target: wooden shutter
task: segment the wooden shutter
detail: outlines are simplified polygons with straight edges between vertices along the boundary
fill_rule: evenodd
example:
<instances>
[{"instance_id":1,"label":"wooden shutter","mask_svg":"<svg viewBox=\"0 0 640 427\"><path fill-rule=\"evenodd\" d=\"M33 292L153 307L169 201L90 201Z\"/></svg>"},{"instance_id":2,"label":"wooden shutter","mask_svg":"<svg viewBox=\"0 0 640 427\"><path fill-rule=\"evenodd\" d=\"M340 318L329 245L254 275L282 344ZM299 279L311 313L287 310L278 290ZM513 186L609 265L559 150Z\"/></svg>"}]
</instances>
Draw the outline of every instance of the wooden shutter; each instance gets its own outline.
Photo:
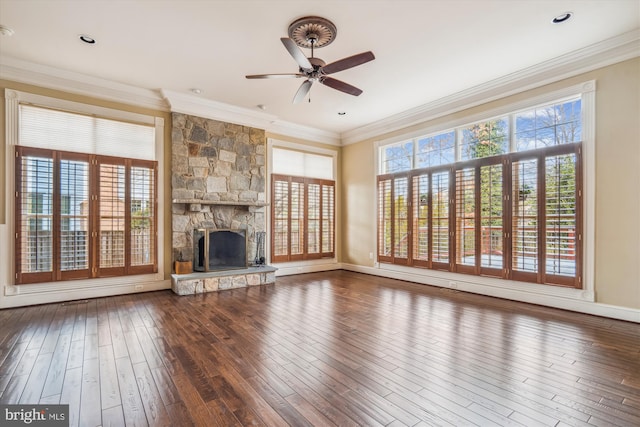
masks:
<instances>
[{"instance_id":1,"label":"wooden shutter","mask_svg":"<svg viewBox=\"0 0 640 427\"><path fill-rule=\"evenodd\" d=\"M289 251L289 179L285 177L273 175L272 180L272 233L271 246L272 262L288 261Z\"/></svg>"},{"instance_id":2,"label":"wooden shutter","mask_svg":"<svg viewBox=\"0 0 640 427\"><path fill-rule=\"evenodd\" d=\"M54 280L55 263L54 224L53 218L54 206L54 153L48 150L32 149L24 147L16 147L16 163L15 167L17 188L16 193L16 283L21 284L48 281Z\"/></svg>"},{"instance_id":3,"label":"wooden shutter","mask_svg":"<svg viewBox=\"0 0 640 427\"><path fill-rule=\"evenodd\" d=\"M137 161L132 160L129 172L128 200L130 216L129 254L130 254L129 268L128 273L134 274L157 272L156 252L157 244L157 235L156 214L157 206L155 197L156 179L156 166L153 162Z\"/></svg>"},{"instance_id":4,"label":"wooden shutter","mask_svg":"<svg viewBox=\"0 0 640 427\"><path fill-rule=\"evenodd\" d=\"M457 170L455 174L455 205L456 209L455 214L455 240L456 262L456 271L477 274L479 261L480 252L478 249L478 225L477 221L478 215L478 203L477 196L478 188L476 167L470 167Z\"/></svg>"},{"instance_id":5,"label":"wooden shutter","mask_svg":"<svg viewBox=\"0 0 640 427\"><path fill-rule=\"evenodd\" d=\"M525 158L513 162L511 168L511 180L512 184L511 201L511 278L515 280L539 282L539 278L541 254L539 242L539 211L538 158Z\"/></svg>"},{"instance_id":6,"label":"wooden shutter","mask_svg":"<svg viewBox=\"0 0 640 427\"><path fill-rule=\"evenodd\" d=\"M412 265L424 267L430 267L430 262L429 247L431 226L429 216L429 207L431 203L430 174L422 174L413 177L412 187L413 197L413 235Z\"/></svg>"},{"instance_id":7,"label":"wooden shutter","mask_svg":"<svg viewBox=\"0 0 640 427\"><path fill-rule=\"evenodd\" d=\"M378 180L378 262L392 262L393 256L392 246L393 232L393 219L392 178L380 176Z\"/></svg>"},{"instance_id":8,"label":"wooden shutter","mask_svg":"<svg viewBox=\"0 0 640 427\"><path fill-rule=\"evenodd\" d=\"M450 218L451 214L450 205L450 170L439 172L434 172L431 177L432 190L431 219L432 235L431 240L431 253L432 267L438 269L450 270L450 233Z\"/></svg>"},{"instance_id":9,"label":"wooden shutter","mask_svg":"<svg viewBox=\"0 0 640 427\"><path fill-rule=\"evenodd\" d=\"M480 204L479 208L480 216L479 242L480 246L480 273L486 275L502 276L505 256L504 249L504 190L503 186L504 180L502 163L479 166L479 196Z\"/></svg>"}]
</instances>

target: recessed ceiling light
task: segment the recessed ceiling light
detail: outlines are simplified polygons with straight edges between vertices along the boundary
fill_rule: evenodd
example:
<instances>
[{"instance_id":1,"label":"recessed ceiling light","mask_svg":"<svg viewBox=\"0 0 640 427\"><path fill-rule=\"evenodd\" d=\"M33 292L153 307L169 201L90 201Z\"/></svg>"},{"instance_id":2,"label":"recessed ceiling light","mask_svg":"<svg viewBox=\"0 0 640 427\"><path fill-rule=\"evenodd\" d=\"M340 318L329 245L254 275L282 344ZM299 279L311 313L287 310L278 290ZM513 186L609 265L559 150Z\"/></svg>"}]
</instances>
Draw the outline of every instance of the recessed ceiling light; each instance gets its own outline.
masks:
<instances>
[{"instance_id":1,"label":"recessed ceiling light","mask_svg":"<svg viewBox=\"0 0 640 427\"><path fill-rule=\"evenodd\" d=\"M194 89L190 89L192 93L197 94L201 94L203 91L201 89L197 88L192 88Z\"/></svg>"},{"instance_id":2,"label":"recessed ceiling light","mask_svg":"<svg viewBox=\"0 0 640 427\"><path fill-rule=\"evenodd\" d=\"M88 44L95 44L96 42L96 40L90 36L85 34L81 34L80 36L79 34L79 39L84 42Z\"/></svg>"},{"instance_id":3,"label":"recessed ceiling light","mask_svg":"<svg viewBox=\"0 0 640 427\"><path fill-rule=\"evenodd\" d=\"M571 18L573 14L572 12L566 12L564 13L559 15L552 19L552 23L557 24L565 22Z\"/></svg>"},{"instance_id":4,"label":"recessed ceiling light","mask_svg":"<svg viewBox=\"0 0 640 427\"><path fill-rule=\"evenodd\" d=\"M342 116L346 115L346 112L342 111L341 111L337 113L339 114L338 115Z\"/></svg>"},{"instance_id":5,"label":"recessed ceiling light","mask_svg":"<svg viewBox=\"0 0 640 427\"><path fill-rule=\"evenodd\" d=\"M4 36L11 36L15 33L13 29L10 28L3 25L0 25L0 34Z\"/></svg>"},{"instance_id":6,"label":"recessed ceiling light","mask_svg":"<svg viewBox=\"0 0 640 427\"><path fill-rule=\"evenodd\" d=\"M266 110L267 109L266 105L262 104L258 104L257 107L258 108L262 110Z\"/></svg>"}]
</instances>

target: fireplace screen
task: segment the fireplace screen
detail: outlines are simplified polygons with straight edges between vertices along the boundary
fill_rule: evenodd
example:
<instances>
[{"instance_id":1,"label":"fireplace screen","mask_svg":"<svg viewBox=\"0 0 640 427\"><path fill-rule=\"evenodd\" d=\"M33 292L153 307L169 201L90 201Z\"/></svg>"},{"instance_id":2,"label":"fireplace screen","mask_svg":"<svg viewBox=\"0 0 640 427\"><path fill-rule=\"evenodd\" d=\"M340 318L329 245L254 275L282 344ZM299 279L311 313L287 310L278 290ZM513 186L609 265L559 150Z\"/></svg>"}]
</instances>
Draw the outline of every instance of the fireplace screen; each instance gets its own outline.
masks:
<instances>
[{"instance_id":1,"label":"fireplace screen","mask_svg":"<svg viewBox=\"0 0 640 427\"><path fill-rule=\"evenodd\" d=\"M246 230L194 229L194 271L215 271L247 267L247 237Z\"/></svg>"}]
</instances>

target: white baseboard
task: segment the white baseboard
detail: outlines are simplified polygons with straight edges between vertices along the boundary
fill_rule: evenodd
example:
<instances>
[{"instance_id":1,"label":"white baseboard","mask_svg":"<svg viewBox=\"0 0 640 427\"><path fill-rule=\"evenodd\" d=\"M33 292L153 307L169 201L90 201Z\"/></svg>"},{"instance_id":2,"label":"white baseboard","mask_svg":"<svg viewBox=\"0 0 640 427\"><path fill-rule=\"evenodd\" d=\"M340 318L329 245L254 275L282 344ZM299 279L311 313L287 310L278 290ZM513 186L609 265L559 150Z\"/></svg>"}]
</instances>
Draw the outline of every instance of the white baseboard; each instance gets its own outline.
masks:
<instances>
[{"instance_id":1,"label":"white baseboard","mask_svg":"<svg viewBox=\"0 0 640 427\"><path fill-rule=\"evenodd\" d=\"M338 270L343 268L341 263L335 262L324 262L313 261L309 262L298 262L275 264L270 264L279 269L276 272L276 277L282 276L327 271Z\"/></svg>"},{"instance_id":2,"label":"white baseboard","mask_svg":"<svg viewBox=\"0 0 640 427\"><path fill-rule=\"evenodd\" d=\"M487 284L456 280L455 285L456 289L463 291L512 300L568 310L587 314L640 323L640 310L636 309L599 303L586 300L574 299L553 295L546 295L520 290L508 289L504 287L491 286ZM390 270L358 265L343 263L341 269L362 273L440 287L451 288L449 281L433 276L428 276L424 273Z\"/></svg>"},{"instance_id":3,"label":"white baseboard","mask_svg":"<svg viewBox=\"0 0 640 427\"><path fill-rule=\"evenodd\" d=\"M155 280L151 281L144 281L124 283L118 283L101 286L89 286L85 288L67 289L54 289L46 291L33 292L29 292L29 287L35 285L22 285L5 287L5 295L0 296L0 308L8 308L68 301L111 296L126 294L146 292L167 289L171 289L171 284L170 280Z\"/></svg>"}]
</instances>

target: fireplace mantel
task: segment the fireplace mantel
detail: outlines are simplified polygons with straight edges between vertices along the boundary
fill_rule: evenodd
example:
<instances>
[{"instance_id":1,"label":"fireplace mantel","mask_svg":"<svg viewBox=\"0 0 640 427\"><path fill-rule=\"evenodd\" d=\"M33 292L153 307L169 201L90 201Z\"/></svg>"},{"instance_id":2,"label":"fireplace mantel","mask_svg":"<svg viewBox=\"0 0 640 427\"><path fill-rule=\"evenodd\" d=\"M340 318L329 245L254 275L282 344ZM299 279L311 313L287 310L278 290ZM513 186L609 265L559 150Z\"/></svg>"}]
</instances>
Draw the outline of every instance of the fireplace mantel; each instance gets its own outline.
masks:
<instances>
[{"instance_id":1,"label":"fireplace mantel","mask_svg":"<svg viewBox=\"0 0 640 427\"><path fill-rule=\"evenodd\" d=\"M265 202L247 201L227 201L213 200L191 199L173 199L171 203L178 204L194 204L207 205L230 206L237 206L260 207L264 207L270 204Z\"/></svg>"}]
</instances>

